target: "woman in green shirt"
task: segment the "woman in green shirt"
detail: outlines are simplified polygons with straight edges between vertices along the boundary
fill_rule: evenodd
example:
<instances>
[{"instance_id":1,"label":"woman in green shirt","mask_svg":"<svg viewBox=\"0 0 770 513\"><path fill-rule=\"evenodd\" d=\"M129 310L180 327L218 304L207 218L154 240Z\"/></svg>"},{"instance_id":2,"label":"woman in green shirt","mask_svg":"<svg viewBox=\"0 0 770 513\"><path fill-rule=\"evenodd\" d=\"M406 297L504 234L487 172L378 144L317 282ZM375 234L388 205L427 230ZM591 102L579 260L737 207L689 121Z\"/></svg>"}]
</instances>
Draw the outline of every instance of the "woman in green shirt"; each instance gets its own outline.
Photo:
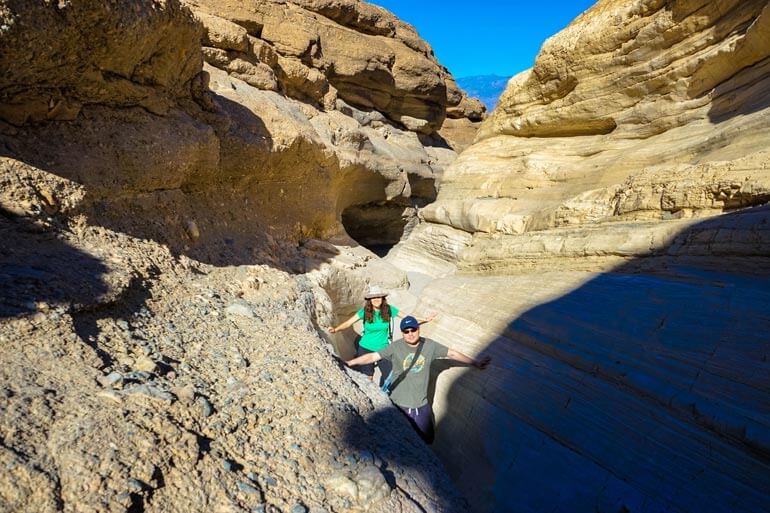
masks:
<instances>
[{"instance_id":1,"label":"woman in green shirt","mask_svg":"<svg viewBox=\"0 0 770 513\"><path fill-rule=\"evenodd\" d=\"M386 347L390 342L391 331L390 324L392 318L405 316L395 306L389 305L386 298L388 294L377 286L372 286L364 296L365 302L364 307L360 309L351 317L336 327L331 327L327 330L333 334L350 327L356 322L360 320L364 322L364 331L357 343L356 356L376 352ZM375 366L379 366L381 373L381 381L385 380L390 373L391 368L389 360L381 360L376 364L359 366L360 370L372 380ZM429 322L435 318L435 314L427 318L414 317L421 323Z\"/></svg>"}]
</instances>

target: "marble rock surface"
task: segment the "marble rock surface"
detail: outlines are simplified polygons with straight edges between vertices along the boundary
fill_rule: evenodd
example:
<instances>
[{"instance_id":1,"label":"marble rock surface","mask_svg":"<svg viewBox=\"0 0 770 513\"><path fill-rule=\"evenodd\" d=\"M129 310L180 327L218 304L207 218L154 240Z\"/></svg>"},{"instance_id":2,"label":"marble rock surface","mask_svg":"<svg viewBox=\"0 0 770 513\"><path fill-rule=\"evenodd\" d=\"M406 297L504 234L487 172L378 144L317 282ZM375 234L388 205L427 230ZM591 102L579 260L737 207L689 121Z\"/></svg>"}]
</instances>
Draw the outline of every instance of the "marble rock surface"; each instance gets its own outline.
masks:
<instances>
[{"instance_id":1,"label":"marble rock surface","mask_svg":"<svg viewBox=\"0 0 770 513\"><path fill-rule=\"evenodd\" d=\"M545 43L532 69L512 79L496 110L483 124L475 142L445 171L437 201L419 211L425 222L389 254L386 261L404 270L434 277L419 295L419 308L442 312L427 333L468 354L490 353L494 364L485 372L451 367L437 376L434 395L438 421L436 449L476 511L635 512L764 511L770 509L770 266L770 106L766 92L770 84L770 8L766 1L622 1L602 0Z\"/></svg>"}]
</instances>

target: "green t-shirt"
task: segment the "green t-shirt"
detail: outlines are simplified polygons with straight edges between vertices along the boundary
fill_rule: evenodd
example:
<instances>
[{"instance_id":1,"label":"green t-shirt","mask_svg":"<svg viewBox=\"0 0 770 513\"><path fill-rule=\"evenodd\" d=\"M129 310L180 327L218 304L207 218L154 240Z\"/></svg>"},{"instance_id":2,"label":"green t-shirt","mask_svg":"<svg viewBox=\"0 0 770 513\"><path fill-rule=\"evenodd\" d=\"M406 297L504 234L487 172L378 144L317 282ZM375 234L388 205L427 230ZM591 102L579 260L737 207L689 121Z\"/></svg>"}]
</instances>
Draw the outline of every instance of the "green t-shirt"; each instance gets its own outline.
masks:
<instances>
[{"instance_id":1,"label":"green t-shirt","mask_svg":"<svg viewBox=\"0 0 770 513\"><path fill-rule=\"evenodd\" d=\"M383 321L379 310L374 310L373 315L373 322L369 323L364 321L364 332L358 344L363 348L375 352L385 347L389 344L388 333L389 335L389 322ZM390 307L391 319L394 323L399 310L391 305L387 305ZM364 320L364 309L362 308L357 311L358 318Z\"/></svg>"},{"instance_id":2,"label":"green t-shirt","mask_svg":"<svg viewBox=\"0 0 770 513\"><path fill-rule=\"evenodd\" d=\"M418 346L412 347L406 344L403 339L399 339L378 352L382 357L391 361L393 368L393 376L392 380L394 384L400 379L395 388L391 388L391 399L397 405L406 408L418 408L429 402L427 398L431 364L434 360L447 357L448 351L447 347L430 339L422 338L423 347L416 362L412 365ZM405 370L410 368L409 372L403 379L399 378Z\"/></svg>"}]
</instances>

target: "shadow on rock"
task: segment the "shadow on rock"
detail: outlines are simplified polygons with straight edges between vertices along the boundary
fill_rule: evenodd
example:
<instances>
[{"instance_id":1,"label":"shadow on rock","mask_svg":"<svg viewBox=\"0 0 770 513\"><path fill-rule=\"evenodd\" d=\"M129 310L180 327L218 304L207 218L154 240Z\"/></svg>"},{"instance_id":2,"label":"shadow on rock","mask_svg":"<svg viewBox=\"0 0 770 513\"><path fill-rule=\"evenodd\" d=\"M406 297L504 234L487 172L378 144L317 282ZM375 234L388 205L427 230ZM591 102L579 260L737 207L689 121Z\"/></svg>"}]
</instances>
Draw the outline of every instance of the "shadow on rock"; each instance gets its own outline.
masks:
<instances>
[{"instance_id":1,"label":"shadow on rock","mask_svg":"<svg viewBox=\"0 0 770 513\"><path fill-rule=\"evenodd\" d=\"M770 511L770 253L770 207L759 207L727 214L698 223L683 231L663 250L599 275L554 300L535 307L514 319L484 351L493 357L493 364L485 373L465 372L447 389L447 411L438 426L435 448L476 512L510 511L529 512L623 512Z\"/></svg>"},{"instance_id":2,"label":"shadow on rock","mask_svg":"<svg viewBox=\"0 0 770 513\"><path fill-rule=\"evenodd\" d=\"M17 128L4 128L0 135L0 154L30 166L41 175L50 173L70 183L69 188L84 187L85 197L69 215L83 213L91 224L168 246L173 253L218 266L265 264L294 273L305 272L307 263L302 259L296 243L286 242L305 239L305 232L285 216L297 203L297 219L307 218L311 227L316 216L326 215L314 199L326 189L309 182L303 191L313 197L303 197L295 191L292 177L277 177L275 168L282 169L292 157L275 156L271 134L261 119L247 108L226 98L212 94L217 113L204 112L195 107L173 110L164 116L154 115L140 108L112 109L97 106L85 108L76 120L69 122L58 121ZM311 145L305 152L321 159L321 150ZM329 179L319 174L318 181Z\"/></svg>"},{"instance_id":3,"label":"shadow on rock","mask_svg":"<svg viewBox=\"0 0 770 513\"><path fill-rule=\"evenodd\" d=\"M709 112L709 119L714 123L721 123L740 116L745 116L762 111L770 107L770 98L765 92L766 80L757 79L757 75L762 75L761 65L758 64L742 71L715 87L713 93L713 98ZM765 59L765 69L764 75L770 74L770 59Z\"/></svg>"},{"instance_id":4,"label":"shadow on rock","mask_svg":"<svg viewBox=\"0 0 770 513\"><path fill-rule=\"evenodd\" d=\"M370 388L369 392L374 398L376 410L362 419L357 416L351 418L347 425L340 426L344 436L344 441L354 466L362 467L371 464L380 469L389 487L402 495L407 501L411 501L418 510L448 513L464 513L468 511L468 504L448 478L442 463L413 429L404 415L375 386L365 382L366 378L360 376L359 383Z\"/></svg>"},{"instance_id":5,"label":"shadow on rock","mask_svg":"<svg viewBox=\"0 0 770 513\"><path fill-rule=\"evenodd\" d=\"M57 304L64 304L83 307L97 303L100 297L108 292L108 287L103 278L108 269L99 259L71 246L59 238L56 233L44 229L25 218L19 217L0 207L0 288L0 319L34 313L41 309L45 310Z\"/></svg>"}]
</instances>

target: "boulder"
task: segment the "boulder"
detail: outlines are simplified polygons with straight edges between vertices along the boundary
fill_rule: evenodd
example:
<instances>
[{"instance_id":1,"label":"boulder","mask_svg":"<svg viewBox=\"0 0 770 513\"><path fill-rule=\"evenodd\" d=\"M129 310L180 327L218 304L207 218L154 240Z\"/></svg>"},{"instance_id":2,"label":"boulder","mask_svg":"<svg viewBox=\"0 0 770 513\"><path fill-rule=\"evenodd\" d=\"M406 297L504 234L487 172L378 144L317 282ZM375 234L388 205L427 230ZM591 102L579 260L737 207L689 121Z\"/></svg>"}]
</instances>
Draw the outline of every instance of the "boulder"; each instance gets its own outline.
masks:
<instances>
[{"instance_id":1,"label":"boulder","mask_svg":"<svg viewBox=\"0 0 770 513\"><path fill-rule=\"evenodd\" d=\"M19 125L29 121L52 119L75 119L83 104L103 104L119 107L140 106L153 113L166 113L178 99L191 96L191 82L201 70L202 62L200 48L201 27L188 10L175 0L156 5L120 2L110 6L97 1L52 3L20 0L12 2L3 12L3 30L0 34L0 66L4 71L0 81L0 119ZM122 24L114 25L114 19L120 19Z\"/></svg>"}]
</instances>

